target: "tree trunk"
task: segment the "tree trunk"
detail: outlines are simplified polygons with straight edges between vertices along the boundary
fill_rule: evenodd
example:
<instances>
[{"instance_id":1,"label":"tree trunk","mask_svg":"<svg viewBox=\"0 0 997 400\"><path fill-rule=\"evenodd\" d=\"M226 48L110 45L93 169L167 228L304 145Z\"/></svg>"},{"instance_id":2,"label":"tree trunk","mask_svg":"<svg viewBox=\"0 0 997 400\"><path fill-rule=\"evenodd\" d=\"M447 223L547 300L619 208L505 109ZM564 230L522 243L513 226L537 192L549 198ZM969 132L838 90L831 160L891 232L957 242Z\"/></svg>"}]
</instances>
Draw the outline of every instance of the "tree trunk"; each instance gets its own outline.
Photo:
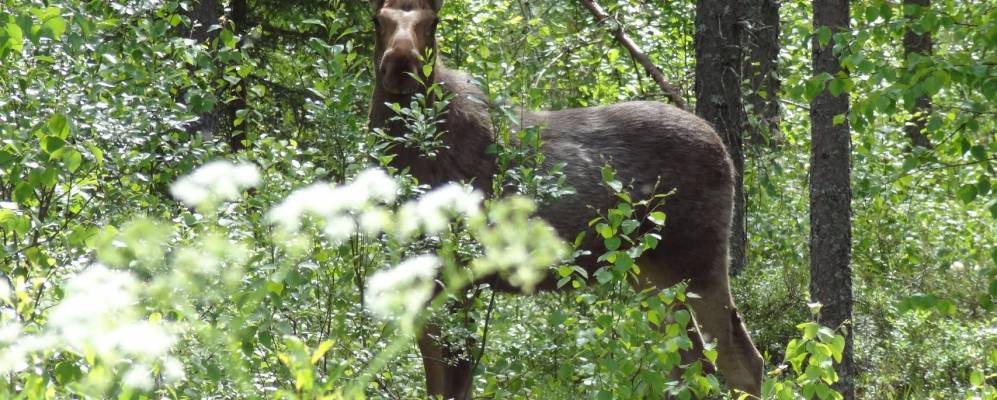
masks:
<instances>
[{"instance_id":1,"label":"tree trunk","mask_svg":"<svg viewBox=\"0 0 997 400\"><path fill-rule=\"evenodd\" d=\"M183 30L182 35L199 43L209 42L214 39L217 31L209 32L209 28L213 25L219 24L219 20L223 14L223 7L218 0L201 0L193 2L191 9L187 12L187 16L191 21L191 27ZM186 128L187 133L192 136L199 134L206 140L215 136L223 125L222 117L216 108L209 112L202 113L197 120L189 124ZM196 68L192 66L187 68L192 75Z\"/></svg>"},{"instance_id":2,"label":"tree trunk","mask_svg":"<svg viewBox=\"0 0 997 400\"><path fill-rule=\"evenodd\" d=\"M926 134L927 121L932 111L932 105L931 98L926 94L917 98L912 109L913 118L905 125L905 132L910 141L912 146L918 146L930 149L931 144ZM932 54L932 39L929 31L919 35L913 28L913 24L916 19L912 17L908 17L909 24L906 29L903 42L904 46L905 58L912 73L918 63L911 59L916 54L926 58ZM916 16L930 11L930 0L903 0L904 7L915 6L920 10L915 12Z\"/></svg>"},{"instance_id":3,"label":"tree trunk","mask_svg":"<svg viewBox=\"0 0 997 400\"><path fill-rule=\"evenodd\" d=\"M201 0L196 2L186 15L190 18L193 25L184 35L198 42L203 42L208 40L214 36L208 31L211 26L219 23L219 18L222 16L223 8L218 0Z\"/></svg>"},{"instance_id":4,"label":"tree trunk","mask_svg":"<svg viewBox=\"0 0 997 400\"><path fill-rule=\"evenodd\" d=\"M228 140L231 151L236 152L245 149L246 129L246 121L242 121L237 127L235 123L238 119L238 111L247 109L247 100L248 94L246 82L242 80L232 89L235 93L234 99L226 105L226 112L228 115L229 127ZM247 0L232 0L230 4L230 19L234 26L236 35L244 37L249 26L249 12Z\"/></svg>"},{"instance_id":5,"label":"tree trunk","mask_svg":"<svg viewBox=\"0 0 997 400\"><path fill-rule=\"evenodd\" d=\"M810 248L811 279L810 288L812 300L823 303L820 316L822 325L843 326L846 334L846 342L842 362L836 367L840 380L833 386L847 399L855 399L854 382L852 315L851 247L850 128L845 117L849 110L849 98L847 92L835 97L826 89L811 101L812 156L810 178L811 225ZM849 0L813 0L814 31L818 32L825 26L835 33L849 31ZM826 73L834 77L846 77L848 72L841 68L838 55L833 53L834 39L822 46L818 38L816 34L812 42L814 75Z\"/></svg>"},{"instance_id":6,"label":"tree trunk","mask_svg":"<svg viewBox=\"0 0 997 400\"><path fill-rule=\"evenodd\" d=\"M750 113L757 121L749 126L749 139L752 143L765 144L780 140L780 125L781 115L778 95L781 88L781 81L777 73L780 48L780 0L746 0L746 21L750 27L745 42L747 53L743 73L748 83L747 103L751 105Z\"/></svg>"},{"instance_id":7,"label":"tree trunk","mask_svg":"<svg viewBox=\"0 0 997 400\"><path fill-rule=\"evenodd\" d=\"M740 21L743 8L743 0L699 0L697 4L696 27L696 77L695 84L697 101L696 113L712 124L722 139L732 158L736 170L735 187L735 205L733 223L731 231L731 273L738 273L744 268L746 242L744 204L743 173L744 159L742 147L742 135L747 123L742 100L741 64L742 58L741 42L743 25Z\"/></svg>"}]
</instances>

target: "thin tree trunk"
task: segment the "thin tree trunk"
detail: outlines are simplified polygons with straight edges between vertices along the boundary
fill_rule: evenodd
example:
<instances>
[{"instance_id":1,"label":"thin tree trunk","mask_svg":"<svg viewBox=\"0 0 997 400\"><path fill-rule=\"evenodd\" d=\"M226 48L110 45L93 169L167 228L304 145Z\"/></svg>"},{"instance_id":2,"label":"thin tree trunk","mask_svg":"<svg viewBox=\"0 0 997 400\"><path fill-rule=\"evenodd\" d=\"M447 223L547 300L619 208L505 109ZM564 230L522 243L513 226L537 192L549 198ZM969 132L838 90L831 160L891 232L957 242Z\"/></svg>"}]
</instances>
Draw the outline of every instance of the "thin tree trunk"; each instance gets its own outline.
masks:
<instances>
[{"instance_id":1,"label":"thin tree trunk","mask_svg":"<svg viewBox=\"0 0 997 400\"><path fill-rule=\"evenodd\" d=\"M232 90L236 93L234 99L226 105L230 130L228 140L231 151L236 152L245 149L246 129L246 122L244 119L239 126L234 125L238 118L238 111L247 109L247 100L248 94L246 82L243 80ZM241 37L244 37L249 26L249 12L247 0L232 0L230 4L231 8L231 20L235 28L235 34Z\"/></svg>"},{"instance_id":2,"label":"thin tree trunk","mask_svg":"<svg viewBox=\"0 0 997 400\"><path fill-rule=\"evenodd\" d=\"M731 231L731 273L737 274L744 268L746 243L745 220L745 198L743 184L744 157L742 147L742 137L747 123L742 100L742 87L741 77L743 24L741 22L744 0L698 0L697 5L696 32L696 113L714 126L730 153L736 170L735 189L735 205L733 223Z\"/></svg>"},{"instance_id":3,"label":"thin tree trunk","mask_svg":"<svg viewBox=\"0 0 997 400\"><path fill-rule=\"evenodd\" d=\"M210 26L220 24L219 20L223 14L223 7L218 0L200 0L195 2L187 14L191 21L191 27L184 30L183 35L199 43L209 42L217 35L216 31L209 32ZM223 125L222 116L216 108L208 112L202 113L197 120L191 123L185 128L189 135L199 134L206 140L215 136ZM194 74L194 67L189 67L189 73Z\"/></svg>"},{"instance_id":4,"label":"thin tree trunk","mask_svg":"<svg viewBox=\"0 0 997 400\"><path fill-rule=\"evenodd\" d=\"M752 143L765 144L780 140L780 127L781 113L778 98L782 83L777 73L780 48L780 0L747 0L746 19L750 29L746 38L747 53L743 73L748 83L747 103L751 105L750 113L758 122L749 126L748 138Z\"/></svg>"},{"instance_id":5,"label":"thin tree trunk","mask_svg":"<svg viewBox=\"0 0 997 400\"><path fill-rule=\"evenodd\" d=\"M811 101L812 154L810 180L811 234L810 239L811 299L823 304L820 316L822 325L843 326L847 337L842 361L836 369L840 379L834 386L847 400L855 399L853 354L852 315L851 226L850 149L849 125L845 117L849 111L849 97L846 92L835 97L826 89ZM813 0L814 32L826 27L834 33L849 31L849 0ZM838 55L833 53L834 39L822 46L816 34L812 42L814 75L826 73L834 77L846 77L848 72L842 69Z\"/></svg>"},{"instance_id":6,"label":"thin tree trunk","mask_svg":"<svg viewBox=\"0 0 997 400\"><path fill-rule=\"evenodd\" d=\"M905 127L905 132L910 141L912 146L918 146L930 149L931 144L926 133L927 121L932 111L932 102L930 96L922 95L916 99L912 112L913 116ZM904 47L905 57L908 63L912 67L917 64L911 58L916 54L925 57L932 55L932 39L929 31L919 35L913 28L914 18L908 18L910 23L906 29L904 37ZM919 15L930 11L930 0L903 0L904 7L914 6L920 8Z\"/></svg>"}]
</instances>

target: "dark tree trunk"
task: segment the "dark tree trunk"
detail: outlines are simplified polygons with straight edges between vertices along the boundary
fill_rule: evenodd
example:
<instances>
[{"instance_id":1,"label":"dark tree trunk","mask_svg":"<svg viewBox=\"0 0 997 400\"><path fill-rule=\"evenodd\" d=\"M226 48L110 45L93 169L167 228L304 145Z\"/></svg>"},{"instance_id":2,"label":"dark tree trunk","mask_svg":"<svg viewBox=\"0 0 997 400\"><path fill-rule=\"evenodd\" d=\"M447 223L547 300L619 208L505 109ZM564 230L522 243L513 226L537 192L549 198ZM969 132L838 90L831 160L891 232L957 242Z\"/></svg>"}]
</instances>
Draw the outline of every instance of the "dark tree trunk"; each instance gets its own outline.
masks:
<instances>
[{"instance_id":1,"label":"dark tree trunk","mask_svg":"<svg viewBox=\"0 0 997 400\"><path fill-rule=\"evenodd\" d=\"M743 184L744 157L742 147L742 137L746 124L746 117L742 100L741 63L742 59L741 40L743 34L742 13L744 5L742 0L699 0L697 4L696 27L696 77L695 84L697 101L696 113L712 124L723 141L732 159L736 171L734 212L731 233L731 274L739 273L745 265L746 234L745 229L745 200Z\"/></svg>"},{"instance_id":2,"label":"dark tree trunk","mask_svg":"<svg viewBox=\"0 0 997 400\"><path fill-rule=\"evenodd\" d=\"M248 92L245 80L238 82L237 86L232 88L234 95L233 100L226 104L226 111L230 125L230 131L228 135L228 140L231 151L236 152L245 149L246 129L246 121L243 120L237 127L235 123L238 119L238 111L247 109L247 100ZM230 18L235 28L235 34L243 38L249 26L249 12L247 0L232 0L230 4Z\"/></svg>"},{"instance_id":3,"label":"dark tree trunk","mask_svg":"<svg viewBox=\"0 0 997 400\"><path fill-rule=\"evenodd\" d=\"M781 115L778 95L781 88L781 81L777 73L780 48L780 0L746 0L746 21L749 27L745 40L747 55L745 61L743 73L748 83L748 90L745 101L752 106L750 113L758 122L749 126L749 138L752 143L764 144L779 140Z\"/></svg>"},{"instance_id":4,"label":"dark tree trunk","mask_svg":"<svg viewBox=\"0 0 997 400\"><path fill-rule=\"evenodd\" d=\"M203 42L213 38L212 33L208 32L209 28L214 24L218 24L223 12L223 7L218 0L201 0L196 2L186 15L191 19L192 27L187 31L185 36L198 42Z\"/></svg>"},{"instance_id":5,"label":"dark tree trunk","mask_svg":"<svg viewBox=\"0 0 997 400\"><path fill-rule=\"evenodd\" d=\"M932 111L932 105L931 98L926 94L917 98L912 109L913 118L905 127L905 132L910 141L912 146L918 146L930 149L931 144L926 134L927 121ZM932 55L932 39L929 31L919 35L913 28L914 18L909 18L909 23L904 36L904 47L905 57L911 68L916 68L916 64L911 57L916 54L926 57ZM915 14L920 15L930 11L930 0L903 0L904 7L913 6L919 7L920 11Z\"/></svg>"},{"instance_id":6,"label":"dark tree trunk","mask_svg":"<svg viewBox=\"0 0 997 400\"><path fill-rule=\"evenodd\" d=\"M822 325L843 326L846 333L846 344L842 361L836 369L841 380L833 386L848 399L855 399L854 379L852 319L851 226L850 149L849 123L843 118L849 111L849 98L847 92L835 97L826 89L811 101L812 154L810 180L811 230L810 244L811 256L811 298L823 304L820 316ZM849 31L849 0L813 0L814 32L826 27L835 33ZM822 47L815 34L812 45L814 75L826 73L837 78L849 73L841 67L838 55L833 53L834 39Z\"/></svg>"},{"instance_id":7,"label":"dark tree trunk","mask_svg":"<svg viewBox=\"0 0 997 400\"><path fill-rule=\"evenodd\" d=\"M201 115L198 120L188 126L187 131L192 134L199 133L207 138L224 134L232 152L237 152L245 148L245 121L236 127L239 111L247 109L247 88L245 82L239 82L238 84L221 88L215 95L221 99L230 99L226 102L217 104L214 109ZM193 24L184 34L199 43L215 41L222 30L208 31L212 25L223 25L223 29L234 27L233 32L237 35L244 36L250 24L247 0L231 0L228 16L219 0L200 0L195 3L187 14ZM223 21L222 16L227 16L230 26ZM219 70L225 67L219 65Z\"/></svg>"},{"instance_id":8,"label":"dark tree trunk","mask_svg":"<svg viewBox=\"0 0 997 400\"><path fill-rule=\"evenodd\" d=\"M219 23L224 10L219 0L201 0L193 2L192 7L187 13L187 17L190 18L191 26L183 30L183 35L199 43L209 42L217 36L216 31L208 32L211 26ZM192 136L198 134L207 139L212 137L219 132L220 128L224 125L222 121L223 117L216 108L209 112L202 113L197 120L189 124L186 128L187 133ZM189 73L193 74L196 67L189 67Z\"/></svg>"}]
</instances>

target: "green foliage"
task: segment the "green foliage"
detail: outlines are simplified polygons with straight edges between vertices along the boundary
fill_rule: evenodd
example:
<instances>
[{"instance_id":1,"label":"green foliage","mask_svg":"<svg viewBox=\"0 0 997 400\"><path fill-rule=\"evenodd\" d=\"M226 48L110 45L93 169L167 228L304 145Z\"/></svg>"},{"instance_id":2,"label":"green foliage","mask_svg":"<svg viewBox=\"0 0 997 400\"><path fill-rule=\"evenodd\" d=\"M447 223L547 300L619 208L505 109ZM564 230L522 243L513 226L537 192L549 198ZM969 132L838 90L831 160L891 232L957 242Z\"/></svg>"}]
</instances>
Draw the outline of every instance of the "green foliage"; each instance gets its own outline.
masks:
<instances>
[{"instance_id":1,"label":"green foliage","mask_svg":"<svg viewBox=\"0 0 997 400\"><path fill-rule=\"evenodd\" d=\"M230 7L223 18L198 22L197 1L5 1L0 5L0 241L0 397L27 398L373 397L412 398L424 396L422 370L410 336L430 315L418 311L402 319L380 319L365 306L370 283L416 254L435 253L453 290L436 297L447 338L475 338L475 396L501 398L648 398L667 391L677 396L723 396L719 379L703 372L702 363L681 364L678 352L690 349L684 288L637 289L641 254L658 245L657 229L669 219L657 209L668 197L635 203L610 168L602 178L620 203L591 222L606 250L594 275L569 264L554 268L558 284L578 289L528 298L498 295L487 285L471 285L457 261L531 282L540 271L508 264L505 254L520 237L551 239L525 200L488 201L478 220L444 212L445 229L398 224L407 202L426 197L426 190L397 170L397 201L371 203L350 212L391 233L373 235L344 228L322 215L306 214L295 229L284 230L267 215L300 189L351 181L371 165L387 166L384 148L393 142L366 130L372 72L369 9L363 1L250 1L249 26L238 26ZM782 138L777 147L748 146L745 179L748 204L749 268L734 281L735 297L756 342L769 360L786 360L770 372L765 391L774 398L828 398L841 336L808 321L808 232L809 100L824 89L852 95L852 112L836 119L853 127L853 244L856 305L853 327L860 399L993 398L997 361L993 334L997 296L997 203L994 186L995 118L994 12L986 0L933 2L931 11L885 0L854 2L851 32L812 31L809 1L782 1ZM656 86L587 12L572 1L450 0L440 17L440 55L446 64L472 72L491 99L500 171L494 193L525 195L543 203L566 193L560 169L543 158L539 130L514 130L517 108L559 108L658 97ZM692 101L695 2L602 0L670 81ZM260 182L246 194L242 185L202 206L181 204L170 190L174 183L216 158L254 165ZM415 134L405 142L432 152L440 133L432 122L442 117L442 100L428 106L424 98L396 107ZM850 76L811 75L809 45L833 42ZM931 148L912 148L904 134L917 98L928 94L935 104L926 117ZM933 55L904 55L901 44L906 29L933 34ZM554 240L538 240L526 263L536 268L560 250ZM392 236L402 229L435 231L424 240ZM114 304L78 314L71 304ZM93 302L115 292L131 302ZM154 338L141 347L128 337ZM92 316L86 324L71 316Z\"/></svg>"}]
</instances>

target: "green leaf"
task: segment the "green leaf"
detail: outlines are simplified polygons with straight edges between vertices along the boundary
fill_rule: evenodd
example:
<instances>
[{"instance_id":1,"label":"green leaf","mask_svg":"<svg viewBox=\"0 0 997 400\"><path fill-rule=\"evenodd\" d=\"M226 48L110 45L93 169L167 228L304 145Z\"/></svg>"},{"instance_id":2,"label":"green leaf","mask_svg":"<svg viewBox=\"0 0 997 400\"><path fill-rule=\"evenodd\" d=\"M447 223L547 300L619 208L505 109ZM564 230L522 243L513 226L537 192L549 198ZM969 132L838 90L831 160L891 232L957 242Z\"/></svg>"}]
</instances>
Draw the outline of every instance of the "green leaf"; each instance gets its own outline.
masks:
<instances>
[{"instance_id":1,"label":"green leaf","mask_svg":"<svg viewBox=\"0 0 997 400\"><path fill-rule=\"evenodd\" d=\"M832 117L832 125L834 126L838 126L844 124L846 120L846 115L844 114L839 114Z\"/></svg>"},{"instance_id":2,"label":"green leaf","mask_svg":"<svg viewBox=\"0 0 997 400\"><path fill-rule=\"evenodd\" d=\"M45 11L41 28L41 32L52 39L56 40L60 39L63 34L66 30L66 23L61 15L61 9L54 7L50 7Z\"/></svg>"},{"instance_id":3,"label":"green leaf","mask_svg":"<svg viewBox=\"0 0 997 400\"><path fill-rule=\"evenodd\" d=\"M46 121L46 127L49 133L63 140L68 139L70 128L68 119L63 114L54 114Z\"/></svg>"},{"instance_id":4,"label":"green leaf","mask_svg":"<svg viewBox=\"0 0 997 400\"><path fill-rule=\"evenodd\" d=\"M74 149L67 149L69 150L63 153L62 159L67 169L71 172L76 172L82 163L82 154L78 151Z\"/></svg>"},{"instance_id":5,"label":"green leaf","mask_svg":"<svg viewBox=\"0 0 997 400\"><path fill-rule=\"evenodd\" d=\"M981 145L975 145L970 148L970 152L974 158L978 161L986 161L988 157L987 158L987 153L985 148Z\"/></svg>"},{"instance_id":6,"label":"green leaf","mask_svg":"<svg viewBox=\"0 0 997 400\"><path fill-rule=\"evenodd\" d=\"M310 360L311 364L314 365L321 360L324 355L331 349L335 342L331 340L326 340L320 344L316 350L312 354Z\"/></svg>"},{"instance_id":7,"label":"green leaf","mask_svg":"<svg viewBox=\"0 0 997 400\"><path fill-rule=\"evenodd\" d=\"M608 268L603 268L596 271L595 276L597 280L600 284L605 284L609 282L613 279L613 274Z\"/></svg>"},{"instance_id":8,"label":"green leaf","mask_svg":"<svg viewBox=\"0 0 997 400\"><path fill-rule=\"evenodd\" d=\"M974 370L970 375L970 382L972 386L977 387L982 387L984 382L984 377L982 371L978 370Z\"/></svg>"},{"instance_id":9,"label":"green leaf","mask_svg":"<svg viewBox=\"0 0 997 400\"><path fill-rule=\"evenodd\" d=\"M60 363L55 367L54 374L57 382L62 385L66 385L78 381L83 375L82 370L74 363L66 361Z\"/></svg>"},{"instance_id":10,"label":"green leaf","mask_svg":"<svg viewBox=\"0 0 997 400\"><path fill-rule=\"evenodd\" d=\"M7 42L4 46L8 47L16 52L20 53L23 49L23 33L21 29L17 24L13 22L9 22L6 26L7 38Z\"/></svg>"},{"instance_id":11,"label":"green leaf","mask_svg":"<svg viewBox=\"0 0 997 400\"><path fill-rule=\"evenodd\" d=\"M223 44L227 47L231 49L235 48L238 42L234 34L230 30L224 29L220 34L220 38Z\"/></svg>"},{"instance_id":12,"label":"green leaf","mask_svg":"<svg viewBox=\"0 0 997 400\"><path fill-rule=\"evenodd\" d=\"M614 251L620 248L621 243L621 239L618 237L611 237L604 240L604 245L605 243L606 250L613 251Z\"/></svg>"},{"instance_id":13,"label":"green leaf","mask_svg":"<svg viewBox=\"0 0 997 400\"><path fill-rule=\"evenodd\" d=\"M844 349L846 344L846 340L844 336L839 335L835 335L832 339L830 345L832 351L832 355L836 362L841 362Z\"/></svg>"},{"instance_id":14,"label":"green leaf","mask_svg":"<svg viewBox=\"0 0 997 400\"><path fill-rule=\"evenodd\" d=\"M970 203L975 200L978 194L977 186L968 184L963 186L959 189L958 194L959 198L966 204Z\"/></svg>"},{"instance_id":15,"label":"green leaf","mask_svg":"<svg viewBox=\"0 0 997 400\"><path fill-rule=\"evenodd\" d=\"M844 79L832 79L828 84L828 89L832 96L837 97L846 91L846 85Z\"/></svg>"},{"instance_id":16,"label":"green leaf","mask_svg":"<svg viewBox=\"0 0 997 400\"><path fill-rule=\"evenodd\" d=\"M656 224L660 226L664 225L666 221L666 214L660 211L650 213L647 219Z\"/></svg>"},{"instance_id":17,"label":"green leaf","mask_svg":"<svg viewBox=\"0 0 997 400\"><path fill-rule=\"evenodd\" d=\"M23 205L34 199L35 195L34 192L34 188L26 182L21 182L15 186L14 195L13 197L15 202Z\"/></svg>"},{"instance_id":18,"label":"green leaf","mask_svg":"<svg viewBox=\"0 0 997 400\"><path fill-rule=\"evenodd\" d=\"M812 323L806 323L803 329L804 331L804 340L810 340L815 339L817 335L819 330L819 325L811 322Z\"/></svg>"},{"instance_id":19,"label":"green leaf","mask_svg":"<svg viewBox=\"0 0 997 400\"><path fill-rule=\"evenodd\" d=\"M46 136L41 142L41 147L47 154L52 154L59 150L63 148L66 144L64 140L58 137L52 136Z\"/></svg>"},{"instance_id":20,"label":"green leaf","mask_svg":"<svg viewBox=\"0 0 997 400\"><path fill-rule=\"evenodd\" d=\"M832 37L832 32L830 28L826 26L821 26L816 33L818 41L820 47L824 47L828 45Z\"/></svg>"},{"instance_id":21,"label":"green leaf","mask_svg":"<svg viewBox=\"0 0 997 400\"><path fill-rule=\"evenodd\" d=\"M615 176L615 172L612 167L608 166L602 166L601 173L603 181L607 183L616 179Z\"/></svg>"},{"instance_id":22,"label":"green leaf","mask_svg":"<svg viewBox=\"0 0 997 400\"><path fill-rule=\"evenodd\" d=\"M596 226L596 230L602 235L604 239L608 239L614 236L614 231L609 225L604 223L601 223Z\"/></svg>"},{"instance_id":23,"label":"green leaf","mask_svg":"<svg viewBox=\"0 0 997 400\"><path fill-rule=\"evenodd\" d=\"M640 225L640 222L635 220L626 220L622 222L621 227L624 234L628 235L635 231Z\"/></svg>"},{"instance_id":24,"label":"green leaf","mask_svg":"<svg viewBox=\"0 0 997 400\"><path fill-rule=\"evenodd\" d=\"M680 309L675 312L674 316L675 320L679 325L679 326L683 328L687 327L689 322L691 319L691 315L688 311L684 309Z\"/></svg>"}]
</instances>

